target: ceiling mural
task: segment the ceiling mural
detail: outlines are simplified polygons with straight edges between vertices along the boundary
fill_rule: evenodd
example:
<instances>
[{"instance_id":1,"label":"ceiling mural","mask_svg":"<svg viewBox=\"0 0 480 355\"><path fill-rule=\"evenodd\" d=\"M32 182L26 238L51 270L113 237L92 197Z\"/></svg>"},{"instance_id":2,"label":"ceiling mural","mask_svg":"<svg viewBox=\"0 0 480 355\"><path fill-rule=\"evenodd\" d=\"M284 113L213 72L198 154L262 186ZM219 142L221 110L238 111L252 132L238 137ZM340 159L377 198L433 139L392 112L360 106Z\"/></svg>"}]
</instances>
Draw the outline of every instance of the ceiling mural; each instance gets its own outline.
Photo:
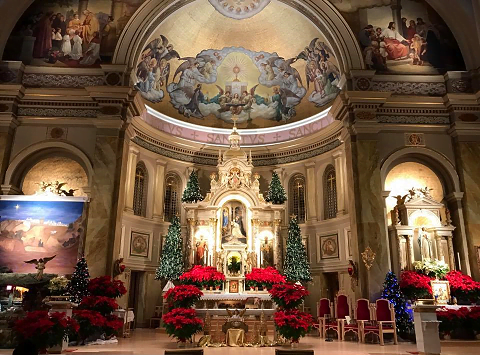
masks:
<instances>
[{"instance_id":1,"label":"ceiling mural","mask_svg":"<svg viewBox=\"0 0 480 355\"><path fill-rule=\"evenodd\" d=\"M423 0L408 0L394 1L400 4L392 9L393 0L330 0L344 16L355 34L361 46L367 67L381 73L396 74L438 74L448 71L465 69L462 56L455 39L448 27L443 20L433 8Z\"/></svg>"},{"instance_id":2,"label":"ceiling mural","mask_svg":"<svg viewBox=\"0 0 480 355\"><path fill-rule=\"evenodd\" d=\"M98 66L102 63L110 63L118 40L129 19L145 0L36 0L26 11L17 23L6 45L3 60L21 60L26 64L42 66L69 67L93 67Z\"/></svg>"},{"instance_id":3,"label":"ceiling mural","mask_svg":"<svg viewBox=\"0 0 480 355\"><path fill-rule=\"evenodd\" d=\"M240 22L221 15L205 1L198 1L179 10L160 25L153 37L144 48L136 68L136 87L141 93L147 104L160 112L172 117L200 125L229 128L233 125L232 116L238 116L238 128L258 128L269 127L301 120L324 110L340 91L338 86L341 74L334 54L321 33L310 22L294 9L273 0L261 13Z\"/></svg>"}]
</instances>

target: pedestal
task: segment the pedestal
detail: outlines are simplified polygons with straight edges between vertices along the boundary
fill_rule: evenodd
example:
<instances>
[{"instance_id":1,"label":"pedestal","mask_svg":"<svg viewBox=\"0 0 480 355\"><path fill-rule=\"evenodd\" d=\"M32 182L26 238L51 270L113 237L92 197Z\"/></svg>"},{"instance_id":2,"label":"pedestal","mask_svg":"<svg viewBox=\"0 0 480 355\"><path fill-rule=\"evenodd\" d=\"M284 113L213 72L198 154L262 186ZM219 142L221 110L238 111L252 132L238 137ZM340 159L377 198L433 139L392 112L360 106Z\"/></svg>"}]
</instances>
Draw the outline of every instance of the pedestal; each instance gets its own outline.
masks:
<instances>
[{"instance_id":1,"label":"pedestal","mask_svg":"<svg viewBox=\"0 0 480 355\"><path fill-rule=\"evenodd\" d=\"M440 322L437 319L436 310L439 306L431 305L418 305L414 307L414 318L416 339L417 349L420 355L437 355L441 353L441 348L440 344L439 331L438 327Z\"/></svg>"},{"instance_id":2,"label":"pedestal","mask_svg":"<svg viewBox=\"0 0 480 355\"><path fill-rule=\"evenodd\" d=\"M54 312L65 313L67 317L72 317L73 312L73 308L78 306L77 304L66 300L66 297L60 296L56 297L54 296L44 303L50 307L49 313L56 313ZM55 346L47 349L48 353L55 354L60 354L64 352L68 347L68 337L65 339L63 339L62 343Z\"/></svg>"}]
</instances>

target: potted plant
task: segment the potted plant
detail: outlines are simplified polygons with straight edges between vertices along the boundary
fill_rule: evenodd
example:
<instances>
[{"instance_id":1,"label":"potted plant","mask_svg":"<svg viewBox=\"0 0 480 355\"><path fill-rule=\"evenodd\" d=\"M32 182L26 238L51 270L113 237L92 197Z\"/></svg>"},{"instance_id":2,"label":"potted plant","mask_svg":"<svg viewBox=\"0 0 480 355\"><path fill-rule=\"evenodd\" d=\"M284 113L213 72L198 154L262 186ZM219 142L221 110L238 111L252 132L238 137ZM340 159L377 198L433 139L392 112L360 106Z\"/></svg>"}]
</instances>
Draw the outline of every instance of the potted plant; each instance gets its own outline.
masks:
<instances>
[{"instance_id":1,"label":"potted plant","mask_svg":"<svg viewBox=\"0 0 480 355\"><path fill-rule=\"evenodd\" d=\"M164 298L168 303L170 308L189 308L193 306L197 302L198 302L203 294L198 288L192 285L180 285L175 287L168 290L164 296Z\"/></svg>"},{"instance_id":2,"label":"potted plant","mask_svg":"<svg viewBox=\"0 0 480 355\"><path fill-rule=\"evenodd\" d=\"M252 289L252 288L256 290L261 287L265 289L269 289L275 284L287 282L286 281L285 277L278 272L279 271L272 267L268 267L266 268L252 268L251 272L246 274L245 277L246 286Z\"/></svg>"},{"instance_id":3,"label":"potted plant","mask_svg":"<svg viewBox=\"0 0 480 355\"><path fill-rule=\"evenodd\" d=\"M435 277L437 279L442 279L449 271L449 266L444 262L439 260L429 259L425 259L422 261L418 261L414 262L414 266L416 271L420 272L427 276L431 277Z\"/></svg>"},{"instance_id":4,"label":"potted plant","mask_svg":"<svg viewBox=\"0 0 480 355\"><path fill-rule=\"evenodd\" d=\"M431 278L421 273L413 271L403 271L401 274L400 281L399 285L403 294L410 300L413 301L419 299L432 298L432 290L430 282Z\"/></svg>"},{"instance_id":5,"label":"potted plant","mask_svg":"<svg viewBox=\"0 0 480 355\"><path fill-rule=\"evenodd\" d=\"M234 256L232 256L229 263L228 264L227 268L230 274L235 275L237 275L240 271L241 267L241 263L239 261L238 257Z\"/></svg>"},{"instance_id":6,"label":"potted plant","mask_svg":"<svg viewBox=\"0 0 480 355\"><path fill-rule=\"evenodd\" d=\"M290 309L298 307L309 293L304 286L298 283L285 283L283 284L275 284L269 291L273 301L280 307L284 309Z\"/></svg>"},{"instance_id":7,"label":"potted plant","mask_svg":"<svg viewBox=\"0 0 480 355\"><path fill-rule=\"evenodd\" d=\"M103 296L113 298L118 298L127 293L127 291L122 281L113 279L109 276L101 276L103 277L98 277L90 280L88 286L88 290L91 295L98 296Z\"/></svg>"},{"instance_id":8,"label":"potted plant","mask_svg":"<svg viewBox=\"0 0 480 355\"><path fill-rule=\"evenodd\" d=\"M80 328L76 336L75 340L80 343L85 343L89 338L93 338L95 335L95 339L99 337L103 333L106 322L106 318L100 313L96 311L85 309L73 310L73 315L74 319L79 323Z\"/></svg>"},{"instance_id":9,"label":"potted plant","mask_svg":"<svg viewBox=\"0 0 480 355\"><path fill-rule=\"evenodd\" d=\"M53 299L63 298L67 298L70 296L65 296L70 281L65 277L63 276L58 276L60 277L55 277L50 280L48 286L48 288Z\"/></svg>"},{"instance_id":10,"label":"potted plant","mask_svg":"<svg viewBox=\"0 0 480 355\"><path fill-rule=\"evenodd\" d=\"M295 347L298 343L300 338L305 336L309 330L310 331L313 324L313 318L309 313L302 312L297 309L293 308L294 309L288 309L280 310L276 311L274 317L274 321L277 332L285 338L290 340L293 347Z\"/></svg>"},{"instance_id":11,"label":"potted plant","mask_svg":"<svg viewBox=\"0 0 480 355\"><path fill-rule=\"evenodd\" d=\"M196 316L196 310L189 308L175 308L163 316L163 320L165 325L166 332L171 336L177 338L183 347L187 340L191 338L195 334L201 331L203 323L201 319Z\"/></svg>"},{"instance_id":12,"label":"potted plant","mask_svg":"<svg viewBox=\"0 0 480 355\"><path fill-rule=\"evenodd\" d=\"M46 349L50 353L61 353L68 345L68 337L69 333L79 332L79 325L74 319L67 317L65 313L55 312L49 314L47 311L34 311L28 312L24 318L18 320L15 324L14 329L20 340L30 340L36 345L38 349Z\"/></svg>"},{"instance_id":13,"label":"potted plant","mask_svg":"<svg viewBox=\"0 0 480 355\"><path fill-rule=\"evenodd\" d=\"M462 273L458 271L451 271L446 274L445 278L449 283L452 296L456 297L458 302L461 304L473 304L477 303L480 297L480 282L476 282L469 276Z\"/></svg>"}]
</instances>

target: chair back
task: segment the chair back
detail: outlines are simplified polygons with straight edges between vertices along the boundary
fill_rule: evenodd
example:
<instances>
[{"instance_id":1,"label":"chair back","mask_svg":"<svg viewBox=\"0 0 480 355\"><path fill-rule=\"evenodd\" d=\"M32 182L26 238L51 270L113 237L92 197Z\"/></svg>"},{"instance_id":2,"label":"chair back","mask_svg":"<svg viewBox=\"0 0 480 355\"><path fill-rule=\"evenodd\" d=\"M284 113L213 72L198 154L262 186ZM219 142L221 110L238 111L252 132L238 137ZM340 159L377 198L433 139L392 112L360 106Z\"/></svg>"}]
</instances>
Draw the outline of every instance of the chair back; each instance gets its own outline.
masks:
<instances>
[{"instance_id":1,"label":"chair back","mask_svg":"<svg viewBox=\"0 0 480 355\"><path fill-rule=\"evenodd\" d=\"M350 316L350 311L349 307L348 298L347 296L343 294L339 294L336 298L336 318L339 319L343 319L347 316Z\"/></svg>"},{"instance_id":2,"label":"chair back","mask_svg":"<svg viewBox=\"0 0 480 355\"><path fill-rule=\"evenodd\" d=\"M326 298L321 298L317 304L317 316L320 317L324 317L327 313L327 315L331 315L331 309L330 300Z\"/></svg>"},{"instance_id":3,"label":"chair back","mask_svg":"<svg viewBox=\"0 0 480 355\"><path fill-rule=\"evenodd\" d=\"M393 305L386 299L380 299L376 300L376 320L379 321L392 321L395 319L393 315L392 317Z\"/></svg>"},{"instance_id":4,"label":"chair back","mask_svg":"<svg viewBox=\"0 0 480 355\"><path fill-rule=\"evenodd\" d=\"M356 303L355 315L355 319L358 320L370 321L371 319L371 311L370 304L368 299L358 299Z\"/></svg>"}]
</instances>

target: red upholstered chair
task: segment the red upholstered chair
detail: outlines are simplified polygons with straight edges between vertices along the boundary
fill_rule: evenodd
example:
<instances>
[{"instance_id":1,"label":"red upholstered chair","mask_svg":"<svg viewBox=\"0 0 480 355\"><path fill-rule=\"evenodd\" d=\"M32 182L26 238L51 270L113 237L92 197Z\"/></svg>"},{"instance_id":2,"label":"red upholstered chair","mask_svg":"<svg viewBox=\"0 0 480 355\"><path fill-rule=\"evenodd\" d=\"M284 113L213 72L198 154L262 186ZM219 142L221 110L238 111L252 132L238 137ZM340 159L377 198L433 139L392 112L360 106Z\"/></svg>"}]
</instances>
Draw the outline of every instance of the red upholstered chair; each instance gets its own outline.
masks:
<instances>
[{"instance_id":1,"label":"red upholstered chair","mask_svg":"<svg viewBox=\"0 0 480 355\"><path fill-rule=\"evenodd\" d=\"M321 298L317 304L317 317L318 323L313 326L316 328L318 327L320 337L324 337L325 335L325 315L328 315L328 317L332 317L332 311L331 302L329 299L325 298Z\"/></svg>"},{"instance_id":2,"label":"red upholstered chair","mask_svg":"<svg viewBox=\"0 0 480 355\"><path fill-rule=\"evenodd\" d=\"M335 300L335 315L336 321L326 322L324 329L324 335L328 329L331 329L338 333L337 334L339 340L343 340L342 335L343 326L345 322L345 316L351 316L351 309L348 301L348 297L343 294L338 294Z\"/></svg>"},{"instance_id":3,"label":"red upholstered chair","mask_svg":"<svg viewBox=\"0 0 480 355\"><path fill-rule=\"evenodd\" d=\"M363 342L364 341L363 337L363 333L365 322L369 322L373 319L372 314L372 309L368 299L358 299L354 311L354 316L355 322L351 324L344 324L342 331L342 338L345 339L345 334L348 332L352 332L356 334L359 342Z\"/></svg>"},{"instance_id":4,"label":"red upholstered chair","mask_svg":"<svg viewBox=\"0 0 480 355\"><path fill-rule=\"evenodd\" d=\"M394 306L386 299L378 299L374 308L375 322L370 324L368 323L365 324L363 334L363 338L364 340L367 333L373 333L378 335L380 343L380 345L384 346L384 334L388 333L392 333L394 338L394 344L398 344L395 317L395 313Z\"/></svg>"}]
</instances>

